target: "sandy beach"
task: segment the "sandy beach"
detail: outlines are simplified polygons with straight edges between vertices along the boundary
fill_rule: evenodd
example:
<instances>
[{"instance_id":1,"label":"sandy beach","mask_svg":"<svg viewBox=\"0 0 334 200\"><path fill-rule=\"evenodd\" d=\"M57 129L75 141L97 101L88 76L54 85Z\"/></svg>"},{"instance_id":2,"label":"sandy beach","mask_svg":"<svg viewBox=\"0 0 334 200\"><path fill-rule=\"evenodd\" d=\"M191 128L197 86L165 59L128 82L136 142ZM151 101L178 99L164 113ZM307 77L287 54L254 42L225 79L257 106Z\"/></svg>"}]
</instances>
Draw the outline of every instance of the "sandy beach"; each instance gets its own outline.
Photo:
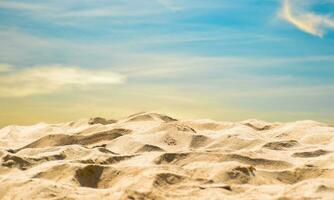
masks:
<instances>
[{"instance_id":1,"label":"sandy beach","mask_svg":"<svg viewBox=\"0 0 334 200\"><path fill-rule=\"evenodd\" d=\"M250 120L238 122L218 122L211 120L178 120L165 115L154 113L139 113L119 120L109 120L101 118L95 118L58 124L41 123L30 126L8 126L0 129L0 199L6 200L33 199L133 199L137 200L148 199L246 199L275 199L279 200L300 199L334 199L334 127L314 121L300 121L289 123L270 123L258 120Z\"/></svg>"}]
</instances>

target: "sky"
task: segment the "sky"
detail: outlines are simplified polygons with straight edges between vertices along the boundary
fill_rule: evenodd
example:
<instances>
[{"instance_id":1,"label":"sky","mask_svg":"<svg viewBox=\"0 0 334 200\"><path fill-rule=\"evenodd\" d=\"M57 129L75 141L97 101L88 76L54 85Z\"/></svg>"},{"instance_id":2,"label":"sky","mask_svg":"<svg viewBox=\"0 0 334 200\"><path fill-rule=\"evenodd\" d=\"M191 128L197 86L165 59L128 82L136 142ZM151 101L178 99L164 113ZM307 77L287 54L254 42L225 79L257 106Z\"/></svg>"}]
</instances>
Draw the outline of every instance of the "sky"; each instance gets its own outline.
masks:
<instances>
[{"instance_id":1,"label":"sky","mask_svg":"<svg viewBox=\"0 0 334 200\"><path fill-rule=\"evenodd\" d=\"M334 0L150 0L0 0L0 1L0 126L11 124L29 124L43 121L52 123L99 116L117 119L140 111L151 111L163 113L179 118L208 118L224 121L238 121L254 118L270 121L292 121L310 119L334 124Z\"/></svg>"}]
</instances>

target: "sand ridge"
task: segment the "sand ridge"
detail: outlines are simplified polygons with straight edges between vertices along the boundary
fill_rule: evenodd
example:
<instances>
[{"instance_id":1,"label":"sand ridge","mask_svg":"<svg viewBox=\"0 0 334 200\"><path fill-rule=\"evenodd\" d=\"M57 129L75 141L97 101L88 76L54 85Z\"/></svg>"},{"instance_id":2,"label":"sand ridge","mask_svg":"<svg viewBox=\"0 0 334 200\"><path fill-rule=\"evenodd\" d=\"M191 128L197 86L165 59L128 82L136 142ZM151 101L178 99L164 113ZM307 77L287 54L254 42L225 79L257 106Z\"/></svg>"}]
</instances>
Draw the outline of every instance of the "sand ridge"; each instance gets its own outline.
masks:
<instances>
[{"instance_id":1,"label":"sand ridge","mask_svg":"<svg viewBox=\"0 0 334 200\"><path fill-rule=\"evenodd\" d=\"M210 120L179 120L157 113L143 112L118 120L109 120L101 118L95 118L59 124L50 124L42 123L30 126L10 126L0 129L0 198L5 200L26 199L130 199L138 200L147 199L257 199L275 199L279 200L300 199L334 199L334 127L314 121L301 121L289 123L270 123L253 119L240 122L218 122Z\"/></svg>"}]
</instances>

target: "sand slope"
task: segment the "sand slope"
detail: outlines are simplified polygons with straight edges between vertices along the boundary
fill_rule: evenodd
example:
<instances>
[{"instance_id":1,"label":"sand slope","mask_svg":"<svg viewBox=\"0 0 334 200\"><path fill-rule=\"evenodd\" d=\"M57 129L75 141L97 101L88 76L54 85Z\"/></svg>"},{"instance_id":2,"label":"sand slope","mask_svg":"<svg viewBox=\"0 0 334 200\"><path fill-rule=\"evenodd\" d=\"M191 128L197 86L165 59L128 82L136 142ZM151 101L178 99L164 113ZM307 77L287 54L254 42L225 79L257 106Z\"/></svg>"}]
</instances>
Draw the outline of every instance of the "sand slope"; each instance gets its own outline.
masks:
<instances>
[{"instance_id":1,"label":"sand slope","mask_svg":"<svg viewBox=\"0 0 334 200\"><path fill-rule=\"evenodd\" d=\"M98 118L60 124L39 124L32 126L10 126L0 129L0 199L132 199L136 200L147 199L260 199L275 199L279 200L298 199L334 199L334 127L312 121L300 121L292 123L269 123L257 120L251 120L235 123L206 120L194 120L180 121L164 115L153 113L139 113L117 121Z\"/></svg>"}]
</instances>

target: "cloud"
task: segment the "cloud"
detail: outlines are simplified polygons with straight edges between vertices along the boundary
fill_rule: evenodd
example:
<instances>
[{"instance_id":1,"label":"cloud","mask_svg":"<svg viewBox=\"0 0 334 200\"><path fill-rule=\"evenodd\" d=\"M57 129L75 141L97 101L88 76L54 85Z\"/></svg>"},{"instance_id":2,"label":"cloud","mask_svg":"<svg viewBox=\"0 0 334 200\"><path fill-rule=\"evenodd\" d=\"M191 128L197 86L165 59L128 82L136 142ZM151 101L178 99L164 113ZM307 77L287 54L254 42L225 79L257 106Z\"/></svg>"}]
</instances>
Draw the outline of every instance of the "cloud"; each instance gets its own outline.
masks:
<instances>
[{"instance_id":1,"label":"cloud","mask_svg":"<svg viewBox=\"0 0 334 200\"><path fill-rule=\"evenodd\" d=\"M81 17L88 18L109 17L113 18L113 17L117 18L136 17L156 15L166 12L161 6L162 4L165 8L172 9L177 8L173 6L165 0L161 0L163 4L159 2L159 5L153 1L148 1L142 0L134 1L130 0L116 1L101 0L100 4L96 4L96 2L92 1L86 1L82 2L81 6L77 6L77 0L69 0L64 3L60 3L56 1L51 1L47 2L40 0L35 1L31 2L3 1L0 1L0 9L3 9L15 11L22 11L26 14L28 13L32 16L38 17L43 16L43 20L55 20L60 19L61 22L63 17L76 19Z\"/></svg>"},{"instance_id":2,"label":"cloud","mask_svg":"<svg viewBox=\"0 0 334 200\"><path fill-rule=\"evenodd\" d=\"M108 8L101 8L89 9L72 11L68 11L61 14L55 14L56 17L75 18L82 18L80 17L88 18L109 17L137 17L149 15L159 14L160 13L156 10L148 10L150 11L144 10L139 10L141 9L134 10L130 12L127 12L126 7L114 6L116 7Z\"/></svg>"},{"instance_id":3,"label":"cloud","mask_svg":"<svg viewBox=\"0 0 334 200\"><path fill-rule=\"evenodd\" d=\"M38 66L30 68L20 69L13 69L8 73L0 74L0 96L5 97L20 97L41 94L47 94L68 88L76 88L83 89L91 86L104 85L110 85L121 84L126 81L126 77L117 73L106 70L89 70L74 66L50 65L52 66ZM2 64L1 66L6 66L8 65Z\"/></svg>"},{"instance_id":4,"label":"cloud","mask_svg":"<svg viewBox=\"0 0 334 200\"><path fill-rule=\"evenodd\" d=\"M161 16L171 11L175 12L195 9L207 9L221 7L225 7L231 4L226 2L217 4L215 1L210 2L199 0L193 0L190 5L188 0L177 0L179 1L171 0L125 0L119 1L99 0L99 2L88 0L83 1L78 7L78 0L56 1L46 1L42 0L26 1L0 1L0 9L3 9L11 11L22 11L27 16L35 17L37 18L42 17L41 19L50 21L59 24L77 24L79 19L84 18L107 18L114 19L117 23L122 17L122 24L126 18ZM64 18L68 18L64 23Z\"/></svg>"},{"instance_id":5,"label":"cloud","mask_svg":"<svg viewBox=\"0 0 334 200\"><path fill-rule=\"evenodd\" d=\"M163 6L169 10L174 11L179 11L184 9L183 7L175 5L171 0L157 0L158 3Z\"/></svg>"},{"instance_id":6,"label":"cloud","mask_svg":"<svg viewBox=\"0 0 334 200\"><path fill-rule=\"evenodd\" d=\"M116 63L121 73L132 79L140 79L148 81L153 80L173 79L176 80L185 80L185 77L192 79L205 80L204 76L209 74L218 75L222 80L234 74L239 75L240 72L248 69L253 69L256 71L269 70L270 67L274 70L278 68L283 68L280 66L291 67L297 67L307 63L315 66L319 63L330 63L334 62L334 56L323 56L319 55L304 57L306 56L284 57L266 57L266 58L255 56L205 56L185 55L187 54L179 55L171 54L167 55L151 54L138 54L134 55L126 55L132 59L128 59L128 63Z\"/></svg>"},{"instance_id":7,"label":"cloud","mask_svg":"<svg viewBox=\"0 0 334 200\"><path fill-rule=\"evenodd\" d=\"M5 1L1 1L0 4L0 8L5 9L15 10L30 11L35 12L42 11L46 11L50 9L48 7L43 6L30 3L15 2Z\"/></svg>"},{"instance_id":8,"label":"cloud","mask_svg":"<svg viewBox=\"0 0 334 200\"><path fill-rule=\"evenodd\" d=\"M334 29L334 20L332 19L328 16L324 15L320 15L307 10L303 9L302 3L297 3L301 1L297 0L293 1L294 0L283 0L283 3L282 8L280 12L280 17L292 24L301 30L308 33L319 37L323 37L325 33L326 29Z\"/></svg>"}]
</instances>

